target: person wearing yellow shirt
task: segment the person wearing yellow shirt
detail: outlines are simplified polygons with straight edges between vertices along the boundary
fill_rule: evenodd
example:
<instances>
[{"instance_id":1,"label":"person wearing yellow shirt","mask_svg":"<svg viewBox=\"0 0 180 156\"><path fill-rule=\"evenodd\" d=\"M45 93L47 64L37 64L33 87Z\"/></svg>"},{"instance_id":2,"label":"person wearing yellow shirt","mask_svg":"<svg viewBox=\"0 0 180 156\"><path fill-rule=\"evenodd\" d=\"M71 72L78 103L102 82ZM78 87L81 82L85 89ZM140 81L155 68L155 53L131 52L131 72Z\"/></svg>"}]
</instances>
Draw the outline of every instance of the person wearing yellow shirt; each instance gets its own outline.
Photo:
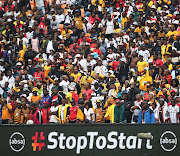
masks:
<instances>
[{"instance_id":1,"label":"person wearing yellow shirt","mask_svg":"<svg viewBox=\"0 0 180 156\"><path fill-rule=\"evenodd\" d=\"M83 28L83 19L80 15L80 11L78 10L76 10L74 21L75 25L78 30L82 30Z\"/></svg>"},{"instance_id":2,"label":"person wearing yellow shirt","mask_svg":"<svg viewBox=\"0 0 180 156\"><path fill-rule=\"evenodd\" d=\"M148 66L147 62L143 60L143 55L140 55L139 57L139 61L137 63L137 67L140 74L142 74L144 72L144 68L147 67L148 67Z\"/></svg>"},{"instance_id":3,"label":"person wearing yellow shirt","mask_svg":"<svg viewBox=\"0 0 180 156\"><path fill-rule=\"evenodd\" d=\"M114 108L115 106L114 101L115 100L111 99L109 100L108 101L108 108L106 113L104 117L104 122L105 124L105 120L107 119L108 116L110 120L110 123L114 123Z\"/></svg>"},{"instance_id":4,"label":"person wearing yellow shirt","mask_svg":"<svg viewBox=\"0 0 180 156\"><path fill-rule=\"evenodd\" d=\"M139 89L145 91L147 91L147 86L151 85L153 82L152 78L149 74L149 72L150 71L146 70L144 75L142 77L140 81L139 82L140 86L139 84Z\"/></svg>"},{"instance_id":5,"label":"person wearing yellow shirt","mask_svg":"<svg viewBox=\"0 0 180 156\"><path fill-rule=\"evenodd\" d=\"M176 40L176 37L178 34L177 30L176 32L175 30L173 25L172 25L169 32L166 34L166 37L168 37L168 40L172 35L174 40L175 38Z\"/></svg>"},{"instance_id":6,"label":"person wearing yellow shirt","mask_svg":"<svg viewBox=\"0 0 180 156\"><path fill-rule=\"evenodd\" d=\"M74 81L78 83L79 82L81 77L81 73L79 71L78 73L78 68L79 67L75 66L73 71L75 71L69 76L73 76L74 77Z\"/></svg>"},{"instance_id":7,"label":"person wearing yellow shirt","mask_svg":"<svg viewBox=\"0 0 180 156\"><path fill-rule=\"evenodd\" d=\"M64 26L64 28L61 32L61 36L62 34L63 38L66 38L66 36L71 34L73 32L69 29L68 28L67 26Z\"/></svg>"},{"instance_id":8,"label":"person wearing yellow shirt","mask_svg":"<svg viewBox=\"0 0 180 156\"><path fill-rule=\"evenodd\" d=\"M18 60L24 63L26 63L24 61L24 57L26 50L26 46L22 44L19 44L19 59Z\"/></svg>"},{"instance_id":9,"label":"person wearing yellow shirt","mask_svg":"<svg viewBox=\"0 0 180 156\"><path fill-rule=\"evenodd\" d=\"M49 60L47 60L47 65L44 66L44 71L45 77L47 77L51 69L51 61Z\"/></svg>"},{"instance_id":10,"label":"person wearing yellow shirt","mask_svg":"<svg viewBox=\"0 0 180 156\"><path fill-rule=\"evenodd\" d=\"M124 24L129 21L129 18L127 17L125 12L122 13L123 18L121 20L122 29L124 29Z\"/></svg>"},{"instance_id":11,"label":"person wearing yellow shirt","mask_svg":"<svg viewBox=\"0 0 180 156\"><path fill-rule=\"evenodd\" d=\"M2 110L2 124L8 124L8 123L11 118L12 107L9 103L8 105L6 100L5 100L1 102L3 103Z\"/></svg>"},{"instance_id":12,"label":"person wearing yellow shirt","mask_svg":"<svg viewBox=\"0 0 180 156\"><path fill-rule=\"evenodd\" d=\"M143 28L141 23L139 21L138 26L135 30L134 32L137 32L139 35L141 32L141 28Z\"/></svg>"}]
</instances>

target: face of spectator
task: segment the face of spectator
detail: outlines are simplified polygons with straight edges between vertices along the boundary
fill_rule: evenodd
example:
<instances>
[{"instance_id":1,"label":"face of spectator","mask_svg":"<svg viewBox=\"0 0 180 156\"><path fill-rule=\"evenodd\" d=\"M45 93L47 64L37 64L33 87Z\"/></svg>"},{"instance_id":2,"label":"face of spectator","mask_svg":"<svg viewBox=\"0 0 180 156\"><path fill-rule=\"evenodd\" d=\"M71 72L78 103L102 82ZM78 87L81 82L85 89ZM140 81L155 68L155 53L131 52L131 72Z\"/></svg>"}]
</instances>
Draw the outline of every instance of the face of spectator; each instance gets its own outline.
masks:
<instances>
[{"instance_id":1,"label":"face of spectator","mask_svg":"<svg viewBox=\"0 0 180 156\"><path fill-rule=\"evenodd\" d=\"M55 94L55 96L58 92L59 91L55 88L54 90L53 88L53 94Z\"/></svg>"}]
</instances>

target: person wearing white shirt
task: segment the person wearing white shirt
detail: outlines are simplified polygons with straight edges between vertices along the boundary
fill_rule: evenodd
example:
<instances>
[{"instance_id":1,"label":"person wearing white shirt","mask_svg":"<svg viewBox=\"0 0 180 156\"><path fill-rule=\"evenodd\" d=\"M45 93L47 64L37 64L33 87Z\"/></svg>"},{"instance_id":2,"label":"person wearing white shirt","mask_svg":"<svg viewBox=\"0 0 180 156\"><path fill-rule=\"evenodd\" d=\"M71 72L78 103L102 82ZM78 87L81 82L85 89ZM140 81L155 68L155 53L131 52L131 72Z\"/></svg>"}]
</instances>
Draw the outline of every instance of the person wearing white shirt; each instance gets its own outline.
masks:
<instances>
[{"instance_id":1,"label":"person wearing white shirt","mask_svg":"<svg viewBox=\"0 0 180 156\"><path fill-rule=\"evenodd\" d=\"M58 10L57 12L56 19L59 23L60 25L63 21L64 23L65 17L65 16L61 10Z\"/></svg>"},{"instance_id":2,"label":"person wearing white shirt","mask_svg":"<svg viewBox=\"0 0 180 156\"><path fill-rule=\"evenodd\" d=\"M103 76L108 76L108 71L106 67L102 64L102 60L100 58L98 61L98 66L96 66L94 70L96 72L94 73L105 75Z\"/></svg>"},{"instance_id":3,"label":"person wearing white shirt","mask_svg":"<svg viewBox=\"0 0 180 156\"><path fill-rule=\"evenodd\" d=\"M60 83L60 87L61 85L64 90L66 95L68 91L69 80L68 82L68 77L65 75L63 75L63 79Z\"/></svg>"},{"instance_id":4,"label":"person wearing white shirt","mask_svg":"<svg viewBox=\"0 0 180 156\"><path fill-rule=\"evenodd\" d=\"M89 123L90 122L91 123L95 121L95 115L92 107L92 103L89 101L87 102L86 102L84 110L85 117L86 121L85 122Z\"/></svg>"},{"instance_id":5,"label":"person wearing white shirt","mask_svg":"<svg viewBox=\"0 0 180 156\"><path fill-rule=\"evenodd\" d=\"M31 39L32 39L34 32L33 30L32 32L32 26L29 26L28 28L29 30L26 34L28 40Z\"/></svg>"},{"instance_id":6,"label":"person wearing white shirt","mask_svg":"<svg viewBox=\"0 0 180 156\"><path fill-rule=\"evenodd\" d=\"M15 79L12 75L12 71L10 69L7 74L8 83L10 84L8 86L11 90L12 85L15 83Z\"/></svg>"},{"instance_id":7,"label":"person wearing white shirt","mask_svg":"<svg viewBox=\"0 0 180 156\"><path fill-rule=\"evenodd\" d=\"M136 97L137 100L134 102L134 106L132 107L131 108L132 113L133 111L132 120L131 122L133 123L137 123L138 121L138 117L140 113L141 105L142 101L143 103L142 96L141 94L137 94Z\"/></svg>"},{"instance_id":8,"label":"person wearing white shirt","mask_svg":"<svg viewBox=\"0 0 180 156\"><path fill-rule=\"evenodd\" d=\"M58 101L53 101L53 106L51 106L49 113L50 117L49 115L49 123L58 123L59 121L55 116L55 115L58 110L59 106L58 105Z\"/></svg>"},{"instance_id":9,"label":"person wearing white shirt","mask_svg":"<svg viewBox=\"0 0 180 156\"><path fill-rule=\"evenodd\" d=\"M179 106L175 105L175 100L171 100L171 104L172 105L168 106L168 110L170 117L170 123L178 123L179 121L178 116L179 110Z\"/></svg>"}]
</instances>

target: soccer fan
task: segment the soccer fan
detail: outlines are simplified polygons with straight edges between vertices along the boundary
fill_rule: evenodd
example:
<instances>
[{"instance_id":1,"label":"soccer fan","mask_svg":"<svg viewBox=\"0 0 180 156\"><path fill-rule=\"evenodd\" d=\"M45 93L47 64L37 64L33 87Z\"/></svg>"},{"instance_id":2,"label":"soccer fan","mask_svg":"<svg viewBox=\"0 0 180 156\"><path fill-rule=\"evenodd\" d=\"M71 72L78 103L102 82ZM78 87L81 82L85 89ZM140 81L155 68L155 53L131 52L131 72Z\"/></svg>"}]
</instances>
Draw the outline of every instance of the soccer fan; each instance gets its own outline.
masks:
<instances>
[{"instance_id":1,"label":"soccer fan","mask_svg":"<svg viewBox=\"0 0 180 156\"><path fill-rule=\"evenodd\" d=\"M146 123L153 122L149 118L154 112L157 123L176 123L180 120L174 116L178 113L180 90L180 63L179 59L180 53L180 21L179 19L180 5L179 1L170 0L166 1L118 0L111 1L101 0L55 0L51 1L37 0L28 1L20 0L18 1L14 0L2 1L0 3L0 97L4 101L0 100L0 123L3 124L13 123L24 124L29 120L31 116L36 124L48 123L92 123L96 122L100 123L104 122L142 123L145 115ZM45 112L50 109L49 114L44 113L43 118L50 120L42 121L42 117L39 112ZM62 112L68 105L69 112L63 116ZM43 109L44 102L50 104ZM34 115L34 112L38 114L37 119ZM125 112L119 110L124 107ZM164 109L169 111L164 114ZM100 99L102 106L98 104ZM142 111L142 117L138 116ZM76 112L71 111L74 107ZM90 104L92 101L92 110ZM140 103L144 103L145 107ZM125 121L123 113L125 114ZM119 118L123 116L122 120Z\"/></svg>"}]
</instances>

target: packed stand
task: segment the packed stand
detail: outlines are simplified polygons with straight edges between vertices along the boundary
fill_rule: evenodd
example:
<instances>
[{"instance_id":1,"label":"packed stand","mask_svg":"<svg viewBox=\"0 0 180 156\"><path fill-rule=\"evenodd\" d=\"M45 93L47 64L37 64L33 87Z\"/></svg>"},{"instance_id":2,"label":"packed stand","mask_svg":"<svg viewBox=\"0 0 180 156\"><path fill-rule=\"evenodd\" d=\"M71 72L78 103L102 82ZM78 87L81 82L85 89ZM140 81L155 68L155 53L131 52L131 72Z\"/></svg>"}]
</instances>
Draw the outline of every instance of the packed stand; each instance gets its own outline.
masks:
<instances>
[{"instance_id":1,"label":"packed stand","mask_svg":"<svg viewBox=\"0 0 180 156\"><path fill-rule=\"evenodd\" d=\"M180 26L179 22L180 18L180 1L176 0L153 0L149 1L133 0L127 1L117 0L33 0L0 0L0 114L0 124L40 124L95 123L178 123L180 118L179 108L180 102L179 96L180 92L179 84L180 80L179 68L180 70Z\"/></svg>"}]
</instances>

